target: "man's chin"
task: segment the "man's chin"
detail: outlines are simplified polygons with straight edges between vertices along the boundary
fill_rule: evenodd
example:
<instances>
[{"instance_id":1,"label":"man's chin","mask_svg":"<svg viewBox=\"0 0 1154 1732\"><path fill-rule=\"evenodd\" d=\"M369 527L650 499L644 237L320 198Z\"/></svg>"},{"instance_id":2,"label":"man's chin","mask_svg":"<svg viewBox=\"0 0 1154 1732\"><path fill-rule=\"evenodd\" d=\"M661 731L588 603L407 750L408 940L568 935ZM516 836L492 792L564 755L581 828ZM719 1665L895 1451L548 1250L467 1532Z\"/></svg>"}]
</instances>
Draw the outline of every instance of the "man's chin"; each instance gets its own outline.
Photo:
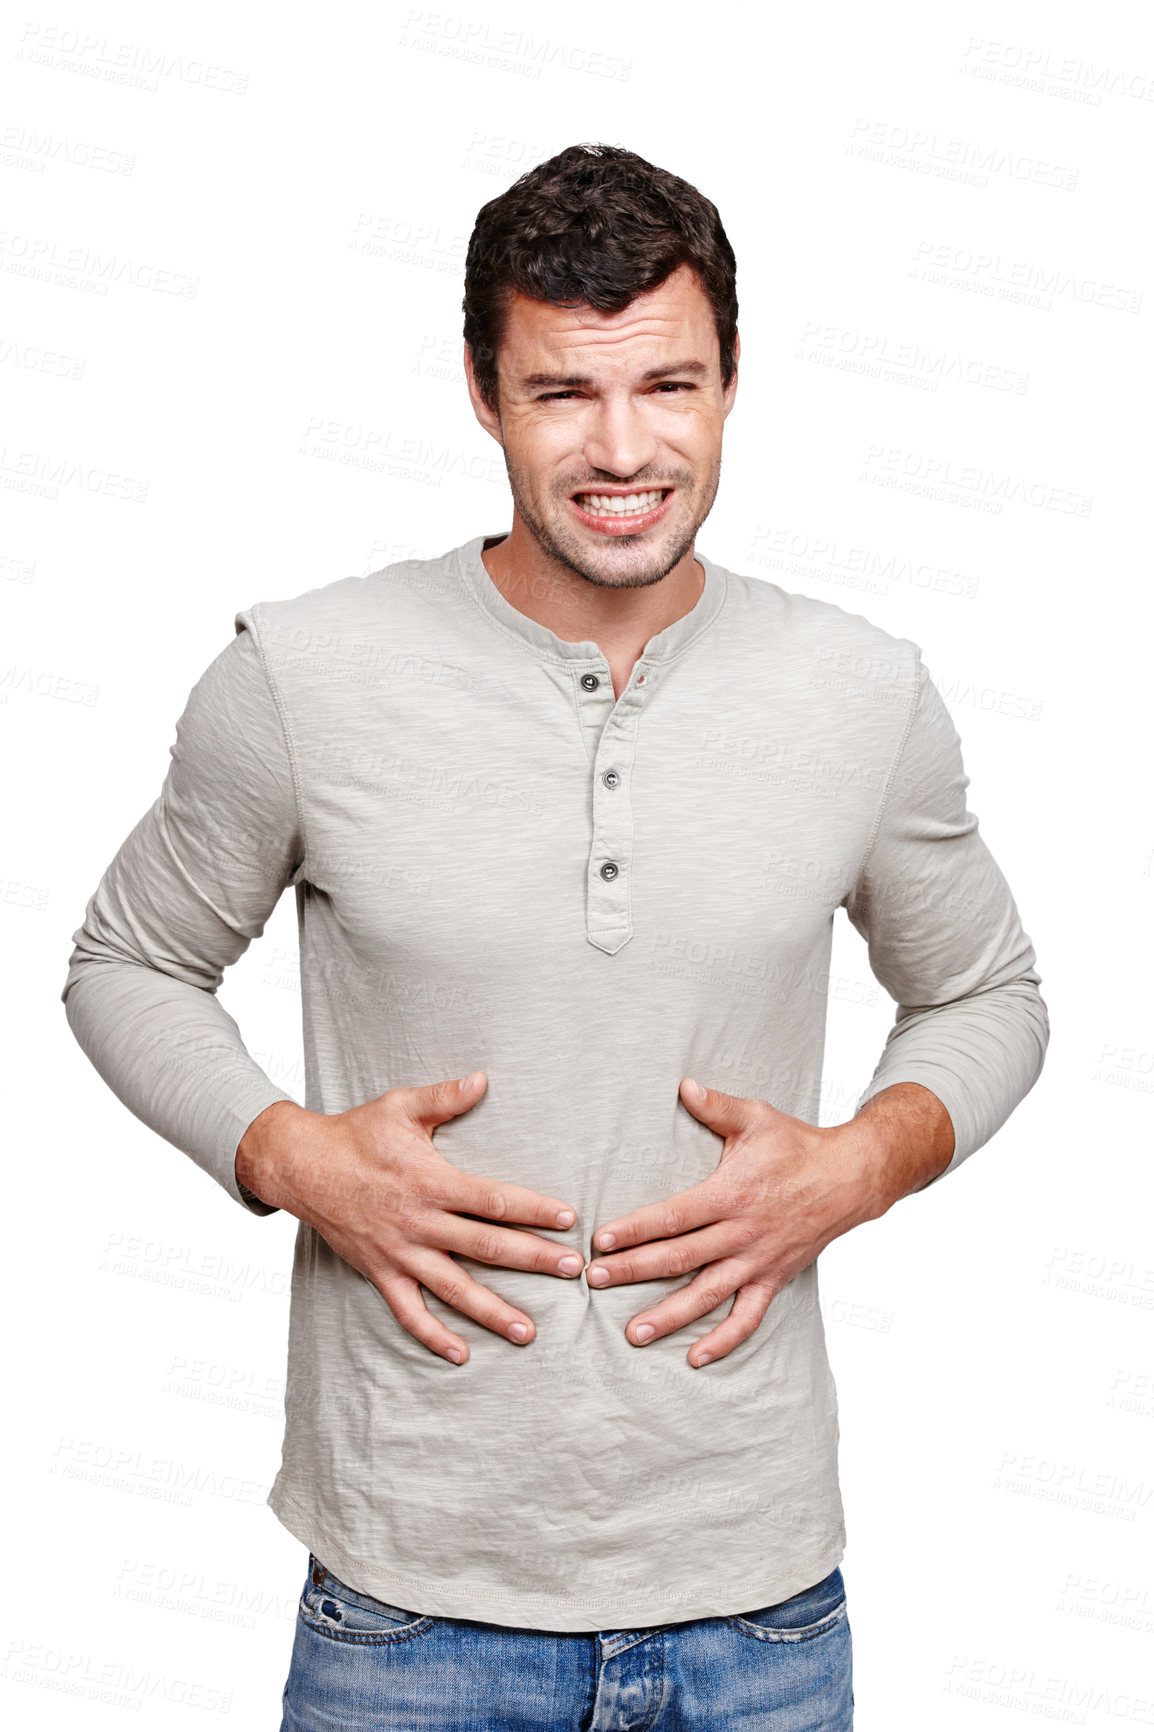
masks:
<instances>
[{"instance_id":1,"label":"man's chin","mask_svg":"<svg viewBox=\"0 0 1154 1732\"><path fill-rule=\"evenodd\" d=\"M666 533L655 543L647 532L595 540L596 533L550 536L547 541L538 537L546 551L588 582L607 588L647 587L664 579L693 547L696 529L678 534Z\"/></svg>"}]
</instances>

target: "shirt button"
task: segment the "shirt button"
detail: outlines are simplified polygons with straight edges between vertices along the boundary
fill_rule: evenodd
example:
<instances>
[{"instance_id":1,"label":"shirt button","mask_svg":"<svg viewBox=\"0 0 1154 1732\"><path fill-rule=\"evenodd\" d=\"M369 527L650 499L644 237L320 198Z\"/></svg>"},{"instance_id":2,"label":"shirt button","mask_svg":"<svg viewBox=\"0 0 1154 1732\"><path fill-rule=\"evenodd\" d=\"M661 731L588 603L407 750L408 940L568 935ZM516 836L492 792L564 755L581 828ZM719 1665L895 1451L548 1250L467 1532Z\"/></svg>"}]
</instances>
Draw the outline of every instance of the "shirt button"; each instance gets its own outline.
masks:
<instances>
[{"instance_id":1,"label":"shirt button","mask_svg":"<svg viewBox=\"0 0 1154 1732\"><path fill-rule=\"evenodd\" d=\"M602 780L605 786L610 788L614 788L619 784L620 778L619 774L616 770L610 769L603 774Z\"/></svg>"},{"instance_id":2,"label":"shirt button","mask_svg":"<svg viewBox=\"0 0 1154 1732\"><path fill-rule=\"evenodd\" d=\"M618 876L619 868L616 863L609 861L602 865L600 869L600 876L606 880L613 880Z\"/></svg>"},{"instance_id":3,"label":"shirt button","mask_svg":"<svg viewBox=\"0 0 1154 1732\"><path fill-rule=\"evenodd\" d=\"M581 677L581 684L584 689L591 692L597 689L600 683L599 677L592 673L587 673Z\"/></svg>"}]
</instances>

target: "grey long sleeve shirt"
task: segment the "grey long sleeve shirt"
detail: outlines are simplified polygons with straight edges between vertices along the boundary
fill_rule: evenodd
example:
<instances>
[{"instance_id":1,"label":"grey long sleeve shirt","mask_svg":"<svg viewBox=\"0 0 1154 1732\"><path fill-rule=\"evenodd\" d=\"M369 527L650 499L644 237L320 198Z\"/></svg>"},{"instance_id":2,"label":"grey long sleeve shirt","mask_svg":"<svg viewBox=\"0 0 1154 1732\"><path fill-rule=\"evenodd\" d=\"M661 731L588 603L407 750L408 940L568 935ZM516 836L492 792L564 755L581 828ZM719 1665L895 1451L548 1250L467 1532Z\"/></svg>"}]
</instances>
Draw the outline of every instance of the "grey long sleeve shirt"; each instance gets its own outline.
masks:
<instances>
[{"instance_id":1,"label":"grey long sleeve shirt","mask_svg":"<svg viewBox=\"0 0 1154 1732\"><path fill-rule=\"evenodd\" d=\"M958 737L915 646L836 606L728 571L699 554L706 584L693 610L650 639L618 700L598 645L564 640L508 603L484 570L481 536L438 559L405 563L237 612L234 635L190 693L160 796L126 839L87 905L62 994L74 1036L123 1103L246 1206L234 1173L235 1147L254 1116L285 1095L251 1058L215 991L291 885L299 916L307 1108L336 1114L398 1085L422 1085L484 1069L489 1087L476 1107L435 1130L437 1148L456 1166L564 1197L579 1211L574 1228L550 1235L588 1256L597 1225L702 1180L715 1168L722 1141L679 1103L683 1075L817 1122L833 918L841 906L868 941L872 968L899 1008L865 1098L900 1080L925 1084L948 1108L957 1142L948 1173L991 1137L1039 1076L1048 1034L1034 954L1007 886L967 809ZM753 1337L703 1371L684 1356L729 1308L638 1350L622 1334L627 1319L683 1284L679 1277L606 1289L462 1260L471 1273L536 1319L537 1339L520 1350L428 1296L428 1305L471 1343L471 1359L455 1368L407 1335L374 1287L302 1222L295 1238L283 1460L267 1500L284 1525L353 1587L418 1612L559 1630L600 1630L738 1612L788 1597L826 1575L844 1555L836 1402L819 1311L816 1262L787 1283Z\"/></svg>"}]
</instances>

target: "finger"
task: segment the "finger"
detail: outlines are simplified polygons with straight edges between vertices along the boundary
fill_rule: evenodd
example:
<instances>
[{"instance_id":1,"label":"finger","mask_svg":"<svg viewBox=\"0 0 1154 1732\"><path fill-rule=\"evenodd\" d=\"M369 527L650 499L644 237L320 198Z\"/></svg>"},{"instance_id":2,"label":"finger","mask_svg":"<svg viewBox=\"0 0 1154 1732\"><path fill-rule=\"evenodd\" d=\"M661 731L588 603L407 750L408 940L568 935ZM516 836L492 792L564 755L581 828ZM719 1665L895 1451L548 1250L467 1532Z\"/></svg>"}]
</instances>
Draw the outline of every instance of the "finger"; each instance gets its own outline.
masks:
<instances>
[{"instance_id":1,"label":"finger","mask_svg":"<svg viewBox=\"0 0 1154 1732\"><path fill-rule=\"evenodd\" d=\"M430 1175L435 1191L434 1200L444 1209L480 1217L484 1220L509 1221L548 1228L573 1226L577 1213L562 1200L546 1196L525 1187L463 1172L446 1162L447 1173Z\"/></svg>"},{"instance_id":2,"label":"finger","mask_svg":"<svg viewBox=\"0 0 1154 1732\"><path fill-rule=\"evenodd\" d=\"M689 1283L653 1307L638 1314L627 1322L625 1334L632 1344L640 1346L669 1334L715 1309L735 1294L749 1276L736 1259L727 1259L708 1265Z\"/></svg>"},{"instance_id":3,"label":"finger","mask_svg":"<svg viewBox=\"0 0 1154 1732\"><path fill-rule=\"evenodd\" d=\"M488 1264L572 1278L580 1274L584 1266L584 1258L569 1247L514 1228L494 1227L444 1212L435 1218L436 1247Z\"/></svg>"},{"instance_id":4,"label":"finger","mask_svg":"<svg viewBox=\"0 0 1154 1732\"><path fill-rule=\"evenodd\" d=\"M760 1326L775 1295L775 1288L761 1283L749 1283L738 1291L728 1316L691 1347L687 1355L689 1365L698 1368L726 1356Z\"/></svg>"},{"instance_id":5,"label":"finger","mask_svg":"<svg viewBox=\"0 0 1154 1732\"><path fill-rule=\"evenodd\" d=\"M414 1086L398 1085L386 1091L379 1099L389 1101L390 1105L427 1131L466 1111L480 1100L487 1087L487 1080L483 1071L475 1071L465 1078L442 1080L430 1085Z\"/></svg>"},{"instance_id":6,"label":"finger","mask_svg":"<svg viewBox=\"0 0 1154 1732\"><path fill-rule=\"evenodd\" d=\"M377 1283L379 1290L396 1318L409 1333L433 1352L456 1364L463 1364L470 1357L467 1343L448 1329L428 1311L419 1281L407 1276L392 1276Z\"/></svg>"},{"instance_id":7,"label":"finger","mask_svg":"<svg viewBox=\"0 0 1154 1732\"><path fill-rule=\"evenodd\" d=\"M525 1345L534 1338L535 1328L532 1318L515 1308L476 1280L446 1253L431 1252L409 1265L418 1280L448 1306L518 1345Z\"/></svg>"},{"instance_id":8,"label":"finger","mask_svg":"<svg viewBox=\"0 0 1154 1732\"><path fill-rule=\"evenodd\" d=\"M586 1269L586 1280L591 1287L598 1288L683 1274L730 1255L737 1249L736 1236L731 1223L720 1223L673 1239L650 1242L631 1250L598 1256Z\"/></svg>"},{"instance_id":9,"label":"finger","mask_svg":"<svg viewBox=\"0 0 1154 1732\"><path fill-rule=\"evenodd\" d=\"M593 1236L593 1247L596 1252L619 1249L654 1240L675 1238L692 1230L715 1223L736 1210L737 1200L734 1186L721 1177L722 1169L697 1185L652 1204L646 1205L598 1229Z\"/></svg>"}]
</instances>

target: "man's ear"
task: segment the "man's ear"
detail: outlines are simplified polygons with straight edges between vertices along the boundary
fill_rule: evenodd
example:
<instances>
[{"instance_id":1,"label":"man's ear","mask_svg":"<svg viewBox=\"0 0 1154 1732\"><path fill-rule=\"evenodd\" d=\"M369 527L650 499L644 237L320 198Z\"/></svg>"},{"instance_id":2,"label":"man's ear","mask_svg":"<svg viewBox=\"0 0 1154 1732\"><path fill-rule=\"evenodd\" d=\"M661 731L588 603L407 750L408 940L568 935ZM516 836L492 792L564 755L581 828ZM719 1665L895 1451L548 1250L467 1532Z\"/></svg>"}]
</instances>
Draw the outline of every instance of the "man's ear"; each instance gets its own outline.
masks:
<instances>
[{"instance_id":1,"label":"man's ear","mask_svg":"<svg viewBox=\"0 0 1154 1732\"><path fill-rule=\"evenodd\" d=\"M476 416L480 424L503 447L499 417L488 405L482 397L476 378L471 350L466 342L463 352L463 363L470 399Z\"/></svg>"},{"instance_id":2,"label":"man's ear","mask_svg":"<svg viewBox=\"0 0 1154 1732\"><path fill-rule=\"evenodd\" d=\"M725 388L723 396L724 412L727 417L733 406L736 394L738 379L738 365L740 358L740 334L735 330L734 337L734 371L729 383Z\"/></svg>"}]
</instances>

